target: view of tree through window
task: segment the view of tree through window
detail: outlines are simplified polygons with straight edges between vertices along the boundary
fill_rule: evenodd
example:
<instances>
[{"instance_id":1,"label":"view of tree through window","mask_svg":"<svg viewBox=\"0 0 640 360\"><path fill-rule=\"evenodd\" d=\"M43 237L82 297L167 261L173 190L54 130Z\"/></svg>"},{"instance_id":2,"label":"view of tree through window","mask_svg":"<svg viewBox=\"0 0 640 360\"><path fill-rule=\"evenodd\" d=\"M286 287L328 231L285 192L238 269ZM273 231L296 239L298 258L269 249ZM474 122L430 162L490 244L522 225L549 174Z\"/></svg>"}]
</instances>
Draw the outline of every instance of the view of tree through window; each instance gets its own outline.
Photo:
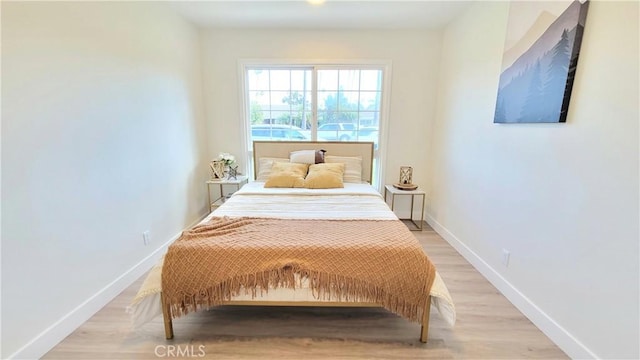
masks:
<instances>
[{"instance_id":1,"label":"view of tree through window","mask_svg":"<svg viewBox=\"0 0 640 360\"><path fill-rule=\"evenodd\" d=\"M357 68L350 66L346 67L317 68L313 67L275 68L248 68L246 73L247 79L248 112L251 131L250 140L306 140L329 141L372 141L378 145L383 71L379 69ZM315 76L317 84L313 82Z\"/></svg>"},{"instance_id":2,"label":"view of tree through window","mask_svg":"<svg viewBox=\"0 0 640 360\"><path fill-rule=\"evenodd\" d=\"M311 76L311 70L307 69L252 69L247 71L248 85L248 92L250 108L250 125L287 125L296 127L300 129L306 128L311 118L311 87L312 83Z\"/></svg>"}]
</instances>

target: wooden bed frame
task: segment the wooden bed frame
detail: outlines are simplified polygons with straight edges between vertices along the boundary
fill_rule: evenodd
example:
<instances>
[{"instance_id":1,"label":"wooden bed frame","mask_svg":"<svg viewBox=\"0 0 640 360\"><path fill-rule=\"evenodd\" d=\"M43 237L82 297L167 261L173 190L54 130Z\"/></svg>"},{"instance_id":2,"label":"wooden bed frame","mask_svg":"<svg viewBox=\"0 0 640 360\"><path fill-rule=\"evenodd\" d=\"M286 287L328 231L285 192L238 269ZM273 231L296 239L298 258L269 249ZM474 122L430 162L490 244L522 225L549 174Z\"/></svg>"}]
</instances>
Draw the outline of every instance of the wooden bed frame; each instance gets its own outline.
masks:
<instances>
[{"instance_id":1,"label":"wooden bed frame","mask_svg":"<svg viewBox=\"0 0 640 360\"><path fill-rule=\"evenodd\" d=\"M289 141L254 141L253 148L254 179L257 173L258 159L262 157L281 158L288 158L291 151L302 150L315 150L322 149L327 150L327 155L352 156L362 156L362 176L364 181L371 182L372 176L374 142L311 142ZM382 307L378 304L367 302L309 301L271 301L257 300L255 301L227 301L224 305L259 306L282 306L325 307ZM166 340L173 339L174 333L170 306L166 304L161 295ZM430 311L432 298L430 295L424 309L420 334L420 342L427 343Z\"/></svg>"}]
</instances>

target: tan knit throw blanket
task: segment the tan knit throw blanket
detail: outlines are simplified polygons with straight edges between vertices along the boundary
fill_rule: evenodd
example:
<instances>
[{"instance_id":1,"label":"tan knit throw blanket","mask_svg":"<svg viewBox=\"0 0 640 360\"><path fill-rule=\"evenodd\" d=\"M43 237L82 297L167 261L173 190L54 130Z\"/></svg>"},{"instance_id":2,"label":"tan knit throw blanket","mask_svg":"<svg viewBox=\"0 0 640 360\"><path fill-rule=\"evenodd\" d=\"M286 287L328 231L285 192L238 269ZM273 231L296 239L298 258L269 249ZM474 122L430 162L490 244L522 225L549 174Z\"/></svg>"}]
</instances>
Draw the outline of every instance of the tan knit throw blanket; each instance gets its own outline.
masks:
<instances>
[{"instance_id":1,"label":"tan knit throw blanket","mask_svg":"<svg viewBox=\"0 0 640 360\"><path fill-rule=\"evenodd\" d=\"M162 296L171 309L172 316L176 317L200 309L223 304L242 291L255 295L260 291L267 291L269 286L295 288L300 286L295 279L307 278L316 298L335 301L373 302L409 320L421 322L423 313L436 272L435 267L427 257L416 239L401 221L351 220L308 220L219 217L183 233L181 237L169 247L162 272Z\"/></svg>"}]
</instances>

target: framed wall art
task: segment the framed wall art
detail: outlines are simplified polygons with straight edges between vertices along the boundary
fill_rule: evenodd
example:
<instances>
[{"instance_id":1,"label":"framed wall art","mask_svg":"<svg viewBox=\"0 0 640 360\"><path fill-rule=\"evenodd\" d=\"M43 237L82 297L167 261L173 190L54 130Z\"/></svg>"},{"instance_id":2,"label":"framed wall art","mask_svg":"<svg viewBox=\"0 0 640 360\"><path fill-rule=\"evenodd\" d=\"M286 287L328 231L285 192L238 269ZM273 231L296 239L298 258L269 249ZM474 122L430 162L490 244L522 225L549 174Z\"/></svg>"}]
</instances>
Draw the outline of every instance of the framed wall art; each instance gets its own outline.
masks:
<instances>
[{"instance_id":1,"label":"framed wall art","mask_svg":"<svg viewBox=\"0 0 640 360\"><path fill-rule=\"evenodd\" d=\"M557 1L511 1L499 84L494 117L494 123L561 123L566 122L567 115L584 29L589 2L576 0L559 0Z\"/></svg>"}]
</instances>

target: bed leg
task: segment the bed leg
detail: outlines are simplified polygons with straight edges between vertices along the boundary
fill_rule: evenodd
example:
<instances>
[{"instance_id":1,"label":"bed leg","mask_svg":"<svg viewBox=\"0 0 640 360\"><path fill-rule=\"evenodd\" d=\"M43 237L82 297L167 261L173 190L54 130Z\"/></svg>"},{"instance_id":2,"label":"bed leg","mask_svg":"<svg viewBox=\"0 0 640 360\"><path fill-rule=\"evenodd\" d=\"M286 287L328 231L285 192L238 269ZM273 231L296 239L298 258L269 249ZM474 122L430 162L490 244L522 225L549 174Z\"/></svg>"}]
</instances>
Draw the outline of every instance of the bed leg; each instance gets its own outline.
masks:
<instances>
[{"instance_id":1,"label":"bed leg","mask_svg":"<svg viewBox=\"0 0 640 360\"><path fill-rule=\"evenodd\" d=\"M167 340L173 339L174 335L173 332L173 328L171 314L171 310L169 305L165 303L164 295L163 297L161 293L161 304L163 312L164 323L165 335Z\"/></svg>"},{"instance_id":2,"label":"bed leg","mask_svg":"<svg viewBox=\"0 0 640 360\"><path fill-rule=\"evenodd\" d=\"M427 302L423 313L422 325L421 327L420 342L425 343L427 343L428 334L429 322L431 303L431 297L430 295Z\"/></svg>"}]
</instances>

